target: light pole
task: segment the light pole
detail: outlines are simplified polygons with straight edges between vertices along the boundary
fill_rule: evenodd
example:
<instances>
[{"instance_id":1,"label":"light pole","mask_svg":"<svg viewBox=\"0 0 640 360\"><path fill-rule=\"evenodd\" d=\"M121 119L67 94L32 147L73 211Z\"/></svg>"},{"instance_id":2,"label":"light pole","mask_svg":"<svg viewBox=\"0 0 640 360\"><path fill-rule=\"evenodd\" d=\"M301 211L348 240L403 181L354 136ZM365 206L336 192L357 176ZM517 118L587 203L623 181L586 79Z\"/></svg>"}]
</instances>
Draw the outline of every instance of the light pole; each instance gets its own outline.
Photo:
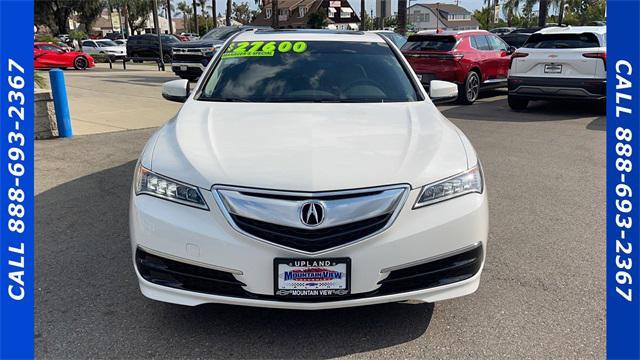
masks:
<instances>
[{"instance_id":1,"label":"light pole","mask_svg":"<svg viewBox=\"0 0 640 360\"><path fill-rule=\"evenodd\" d=\"M161 34L158 16L157 5L157 0L153 0L153 11L154 21L156 29L155 29L157 34L159 47L159 59L160 69L165 72L165 68L163 52L163 47L161 39Z\"/></svg>"}]
</instances>

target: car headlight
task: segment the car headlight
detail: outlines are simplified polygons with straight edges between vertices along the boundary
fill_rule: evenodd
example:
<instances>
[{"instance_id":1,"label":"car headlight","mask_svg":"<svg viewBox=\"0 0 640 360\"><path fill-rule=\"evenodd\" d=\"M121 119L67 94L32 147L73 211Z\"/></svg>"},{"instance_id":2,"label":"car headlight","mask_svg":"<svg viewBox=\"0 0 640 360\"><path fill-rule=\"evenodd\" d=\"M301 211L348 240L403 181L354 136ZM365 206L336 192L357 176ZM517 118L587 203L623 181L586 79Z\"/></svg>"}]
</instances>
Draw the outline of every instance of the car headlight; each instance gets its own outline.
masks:
<instances>
[{"instance_id":1,"label":"car headlight","mask_svg":"<svg viewBox=\"0 0 640 360\"><path fill-rule=\"evenodd\" d=\"M221 47L221 45L216 45L209 48L204 49L204 53L207 55L210 55L214 53L220 49Z\"/></svg>"},{"instance_id":2,"label":"car headlight","mask_svg":"<svg viewBox=\"0 0 640 360\"><path fill-rule=\"evenodd\" d=\"M135 177L135 195L146 194L183 204L196 207L207 210L209 209L200 191L197 187L190 185L159 175L140 165L137 166Z\"/></svg>"},{"instance_id":3,"label":"car headlight","mask_svg":"<svg viewBox=\"0 0 640 360\"><path fill-rule=\"evenodd\" d=\"M446 179L427 185L423 187L413 208L415 209L470 193L483 193L483 182L481 166L478 164L470 169Z\"/></svg>"}]
</instances>

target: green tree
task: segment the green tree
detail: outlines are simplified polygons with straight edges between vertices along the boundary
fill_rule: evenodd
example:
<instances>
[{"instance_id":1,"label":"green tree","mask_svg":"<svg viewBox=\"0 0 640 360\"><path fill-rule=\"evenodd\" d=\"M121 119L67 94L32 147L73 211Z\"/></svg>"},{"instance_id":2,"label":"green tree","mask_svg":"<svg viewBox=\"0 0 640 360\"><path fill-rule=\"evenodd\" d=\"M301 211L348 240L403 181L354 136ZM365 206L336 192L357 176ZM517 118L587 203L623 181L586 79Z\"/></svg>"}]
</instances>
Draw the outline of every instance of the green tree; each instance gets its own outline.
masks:
<instances>
[{"instance_id":1,"label":"green tree","mask_svg":"<svg viewBox=\"0 0 640 360\"><path fill-rule=\"evenodd\" d=\"M398 25L398 21L397 16L390 16L385 18L383 26L385 28L396 28Z\"/></svg>"},{"instance_id":2,"label":"green tree","mask_svg":"<svg viewBox=\"0 0 640 360\"><path fill-rule=\"evenodd\" d=\"M126 7L128 15L127 19L129 27L134 34L137 30L143 29L145 25L149 15L152 11L152 2L148 0L125 0Z\"/></svg>"},{"instance_id":3,"label":"green tree","mask_svg":"<svg viewBox=\"0 0 640 360\"><path fill-rule=\"evenodd\" d=\"M253 17L252 11L251 11L247 2L242 2L238 4L234 2L232 6L233 19L243 24L247 24L251 22Z\"/></svg>"},{"instance_id":4,"label":"green tree","mask_svg":"<svg viewBox=\"0 0 640 360\"><path fill-rule=\"evenodd\" d=\"M328 25L327 14L324 12L319 10L309 14L307 21L307 25L309 28L316 29L324 28ZM278 15L273 14L276 16Z\"/></svg>"},{"instance_id":5,"label":"green tree","mask_svg":"<svg viewBox=\"0 0 640 360\"><path fill-rule=\"evenodd\" d=\"M190 28L189 24L190 26L189 18L192 12L192 9L186 2L182 1L177 4L177 8L183 15L183 20L185 28L188 32Z\"/></svg>"},{"instance_id":6,"label":"green tree","mask_svg":"<svg viewBox=\"0 0 640 360\"><path fill-rule=\"evenodd\" d=\"M374 19L372 19L370 15L365 11L364 14L365 15L364 18L363 22L365 29L366 30L370 30L374 29Z\"/></svg>"},{"instance_id":7,"label":"green tree","mask_svg":"<svg viewBox=\"0 0 640 360\"><path fill-rule=\"evenodd\" d=\"M514 21L519 15L520 4L520 0L508 0L503 4L502 9L503 15L506 20L508 27L514 26Z\"/></svg>"},{"instance_id":8,"label":"green tree","mask_svg":"<svg viewBox=\"0 0 640 360\"><path fill-rule=\"evenodd\" d=\"M38 24L45 24L51 29L54 34L67 34L69 30L68 20L77 4L77 1L56 0L41 0L34 2L34 6L35 22Z\"/></svg>"},{"instance_id":9,"label":"green tree","mask_svg":"<svg viewBox=\"0 0 640 360\"><path fill-rule=\"evenodd\" d=\"M107 4L102 0L85 0L79 2L75 9L78 15L78 19L80 23L84 26L86 32L89 33L92 31L93 25L98 17L103 11Z\"/></svg>"},{"instance_id":10,"label":"green tree","mask_svg":"<svg viewBox=\"0 0 640 360\"><path fill-rule=\"evenodd\" d=\"M483 7L483 8L474 11L473 16L478 22L479 24L479 28L482 29L489 29L489 14L490 10L487 8Z\"/></svg>"},{"instance_id":11,"label":"green tree","mask_svg":"<svg viewBox=\"0 0 640 360\"><path fill-rule=\"evenodd\" d=\"M105 7L106 5L104 0L40 0L35 2L34 6L35 24L45 24L51 29L54 34L67 34L69 30L68 20L73 13L77 14L79 22L86 27L87 31L91 30L92 25Z\"/></svg>"}]
</instances>

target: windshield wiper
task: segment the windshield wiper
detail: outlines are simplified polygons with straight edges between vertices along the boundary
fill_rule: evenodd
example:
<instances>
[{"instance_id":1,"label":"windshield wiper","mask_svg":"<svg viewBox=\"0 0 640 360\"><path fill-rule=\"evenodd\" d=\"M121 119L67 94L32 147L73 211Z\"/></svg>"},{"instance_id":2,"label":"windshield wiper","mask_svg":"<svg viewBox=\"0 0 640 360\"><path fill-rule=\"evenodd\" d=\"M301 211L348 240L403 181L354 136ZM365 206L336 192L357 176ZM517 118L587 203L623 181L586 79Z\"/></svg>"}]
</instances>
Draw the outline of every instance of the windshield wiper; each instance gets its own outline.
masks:
<instances>
[{"instance_id":1,"label":"windshield wiper","mask_svg":"<svg viewBox=\"0 0 640 360\"><path fill-rule=\"evenodd\" d=\"M294 98L280 98L278 99L268 99L264 102L279 102L288 103L286 102L295 103L337 103L341 101L338 99L334 99L324 98L316 99Z\"/></svg>"},{"instance_id":2,"label":"windshield wiper","mask_svg":"<svg viewBox=\"0 0 640 360\"><path fill-rule=\"evenodd\" d=\"M249 100L240 98L224 97L201 97L200 100L216 102L250 102Z\"/></svg>"}]
</instances>

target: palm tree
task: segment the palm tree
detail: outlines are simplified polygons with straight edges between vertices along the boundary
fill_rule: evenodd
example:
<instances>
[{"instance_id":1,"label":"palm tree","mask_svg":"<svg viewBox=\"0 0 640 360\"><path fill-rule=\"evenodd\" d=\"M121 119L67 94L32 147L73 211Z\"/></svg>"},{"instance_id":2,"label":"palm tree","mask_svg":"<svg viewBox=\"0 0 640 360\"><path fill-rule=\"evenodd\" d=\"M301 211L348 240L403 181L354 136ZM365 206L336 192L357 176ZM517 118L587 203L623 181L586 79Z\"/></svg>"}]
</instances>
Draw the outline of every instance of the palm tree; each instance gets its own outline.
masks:
<instances>
[{"instance_id":1,"label":"palm tree","mask_svg":"<svg viewBox=\"0 0 640 360\"><path fill-rule=\"evenodd\" d=\"M361 12L360 16L361 16L360 30L362 31L366 30L365 17L366 12L365 5L365 0L361 0L360 3L361 8Z\"/></svg>"},{"instance_id":2,"label":"palm tree","mask_svg":"<svg viewBox=\"0 0 640 360\"><path fill-rule=\"evenodd\" d=\"M213 28L216 28L217 26L217 15L216 4L216 0L211 0L211 5L210 7L213 19Z\"/></svg>"},{"instance_id":3,"label":"palm tree","mask_svg":"<svg viewBox=\"0 0 640 360\"><path fill-rule=\"evenodd\" d=\"M196 0L194 0L192 1L193 9L193 13L194 27L194 31L192 31L198 35L199 35L198 17L197 12L197 5Z\"/></svg>"},{"instance_id":4,"label":"palm tree","mask_svg":"<svg viewBox=\"0 0 640 360\"><path fill-rule=\"evenodd\" d=\"M538 26L542 27L545 26L548 12L548 0L539 0L539 11Z\"/></svg>"},{"instance_id":5,"label":"palm tree","mask_svg":"<svg viewBox=\"0 0 640 360\"><path fill-rule=\"evenodd\" d=\"M492 0L484 0L484 2L487 8L487 25L489 28L491 24L492 26L493 21L490 19L492 18L491 13L491 4ZM437 19L437 14L436 17Z\"/></svg>"},{"instance_id":6,"label":"palm tree","mask_svg":"<svg viewBox=\"0 0 640 360\"><path fill-rule=\"evenodd\" d=\"M519 13L520 4L520 0L507 0L503 5L502 10L505 17L507 21L507 26L511 27L512 23L513 17L518 15Z\"/></svg>"},{"instance_id":7,"label":"palm tree","mask_svg":"<svg viewBox=\"0 0 640 360\"><path fill-rule=\"evenodd\" d=\"M204 18L205 22L206 33L207 31L208 33L208 20L207 16L206 7L207 0L198 0L199 5L201 8L201 12Z\"/></svg>"},{"instance_id":8,"label":"palm tree","mask_svg":"<svg viewBox=\"0 0 640 360\"><path fill-rule=\"evenodd\" d=\"M190 6L186 3L186 2L182 1L178 3L177 9L182 12L185 29L188 33L190 28L189 19L189 14L190 14L192 10Z\"/></svg>"},{"instance_id":9,"label":"palm tree","mask_svg":"<svg viewBox=\"0 0 640 360\"><path fill-rule=\"evenodd\" d=\"M231 26L232 7L232 0L227 0L226 3L226 24L227 26Z\"/></svg>"},{"instance_id":10,"label":"palm tree","mask_svg":"<svg viewBox=\"0 0 640 360\"><path fill-rule=\"evenodd\" d=\"M165 9L165 11L167 15L169 26L169 31L172 35L174 33L173 28L172 20L172 16L171 15L172 11L175 11L175 7L174 6L171 2L171 0L166 0Z\"/></svg>"}]
</instances>

